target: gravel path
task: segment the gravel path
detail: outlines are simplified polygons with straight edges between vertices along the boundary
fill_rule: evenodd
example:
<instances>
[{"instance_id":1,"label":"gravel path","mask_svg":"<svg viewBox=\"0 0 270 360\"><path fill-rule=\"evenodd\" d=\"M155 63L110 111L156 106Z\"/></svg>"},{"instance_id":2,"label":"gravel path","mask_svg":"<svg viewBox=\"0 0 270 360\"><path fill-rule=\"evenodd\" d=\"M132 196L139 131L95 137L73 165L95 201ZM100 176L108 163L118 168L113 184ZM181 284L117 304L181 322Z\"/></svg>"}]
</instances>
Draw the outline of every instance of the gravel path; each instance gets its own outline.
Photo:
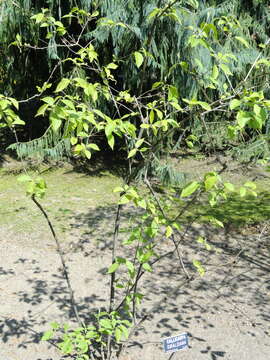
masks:
<instances>
[{"instance_id":1,"label":"gravel path","mask_svg":"<svg viewBox=\"0 0 270 360\"><path fill-rule=\"evenodd\" d=\"M147 294L142 310L142 314L152 308L151 314L143 324L128 346L122 360L159 360L168 359L195 360L222 359L265 360L270 359L270 267L269 238L260 232L247 236L238 233L229 235L224 231L215 231L196 225L186 235L183 255L188 271L193 272L191 264L194 258L201 260L207 271L203 278L198 277L182 288L183 275L176 256L162 260L157 265L153 276L145 276L142 290ZM1 335L0 360L60 360L61 356L55 348L40 340L41 333L48 328L48 323L56 320L62 323L74 321L73 315L70 309L66 285L61 274L59 259L55 252L52 240L49 235L37 233L17 233L7 226L0 230L1 249L0 260L0 331ZM73 224L69 242L65 244L66 257L81 314L86 318L91 311L106 305L109 277L103 275L110 261L110 220L113 215L113 208L104 209L104 219L90 232L80 235L80 228L86 221L94 223L94 214L85 214L78 216ZM172 355L164 354L161 342L162 338L188 332L190 348ZM195 240L198 235L204 235L217 251L206 252ZM168 243L161 246L160 251L167 251L172 245ZM96 241L96 232L102 235L102 240Z\"/></svg>"}]
</instances>

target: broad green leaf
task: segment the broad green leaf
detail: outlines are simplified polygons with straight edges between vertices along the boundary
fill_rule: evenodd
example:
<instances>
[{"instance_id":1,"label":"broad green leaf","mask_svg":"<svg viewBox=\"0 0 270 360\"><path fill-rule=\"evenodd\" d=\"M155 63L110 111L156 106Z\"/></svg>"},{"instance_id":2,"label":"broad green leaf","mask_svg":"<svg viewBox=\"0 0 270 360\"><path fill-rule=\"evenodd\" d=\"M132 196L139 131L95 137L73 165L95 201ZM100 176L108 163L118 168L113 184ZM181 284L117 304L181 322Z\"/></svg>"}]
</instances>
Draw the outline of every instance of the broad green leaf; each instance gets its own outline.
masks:
<instances>
[{"instance_id":1,"label":"broad green leaf","mask_svg":"<svg viewBox=\"0 0 270 360\"><path fill-rule=\"evenodd\" d=\"M79 139L75 137L71 137L70 140L71 145L73 145L77 144L78 140Z\"/></svg>"},{"instance_id":2,"label":"broad green leaf","mask_svg":"<svg viewBox=\"0 0 270 360\"><path fill-rule=\"evenodd\" d=\"M129 333L129 332L126 326L122 325L120 325L120 327L122 331L122 333L126 339L128 339ZM129 327L130 325L130 323L128 321L124 320L121 322L124 323L128 325Z\"/></svg>"},{"instance_id":3,"label":"broad green leaf","mask_svg":"<svg viewBox=\"0 0 270 360\"><path fill-rule=\"evenodd\" d=\"M241 187L239 191L240 195L240 197L245 197L246 193L247 193L247 189L245 187Z\"/></svg>"},{"instance_id":4,"label":"broad green leaf","mask_svg":"<svg viewBox=\"0 0 270 360\"><path fill-rule=\"evenodd\" d=\"M89 159L91 158L91 152L90 151L85 149L84 152L84 154L88 160Z\"/></svg>"},{"instance_id":5,"label":"broad green leaf","mask_svg":"<svg viewBox=\"0 0 270 360\"><path fill-rule=\"evenodd\" d=\"M220 67L225 74L228 75L233 75L230 70L228 66L229 65L224 64L220 64Z\"/></svg>"},{"instance_id":6,"label":"broad green leaf","mask_svg":"<svg viewBox=\"0 0 270 360\"><path fill-rule=\"evenodd\" d=\"M91 143L87 145L87 147L97 151L100 151L100 148L98 147L99 146L93 143Z\"/></svg>"},{"instance_id":7,"label":"broad green leaf","mask_svg":"<svg viewBox=\"0 0 270 360\"><path fill-rule=\"evenodd\" d=\"M209 176L205 179L204 183L205 187L206 192L207 191L211 190L216 183L217 181L217 177L215 176Z\"/></svg>"},{"instance_id":8,"label":"broad green leaf","mask_svg":"<svg viewBox=\"0 0 270 360\"><path fill-rule=\"evenodd\" d=\"M231 183L226 183L228 182L224 183L224 185L225 189L231 192L233 192L235 189L234 185Z\"/></svg>"},{"instance_id":9,"label":"broad green leaf","mask_svg":"<svg viewBox=\"0 0 270 360\"><path fill-rule=\"evenodd\" d=\"M200 261L198 260L193 260L193 264L196 268L198 272L200 275L201 276L203 276L205 274L205 270L202 265Z\"/></svg>"},{"instance_id":10,"label":"broad green leaf","mask_svg":"<svg viewBox=\"0 0 270 360\"><path fill-rule=\"evenodd\" d=\"M212 72L212 78L215 80L218 78L219 72L217 65L214 64Z\"/></svg>"},{"instance_id":11,"label":"broad green leaf","mask_svg":"<svg viewBox=\"0 0 270 360\"><path fill-rule=\"evenodd\" d=\"M108 271L109 275L111 273L113 273L119 268L119 264L116 262L115 262L109 267Z\"/></svg>"},{"instance_id":12,"label":"broad green leaf","mask_svg":"<svg viewBox=\"0 0 270 360\"><path fill-rule=\"evenodd\" d=\"M138 140L135 145L136 148L138 148L143 144L144 140L144 138L143 138L139 140Z\"/></svg>"},{"instance_id":13,"label":"broad green leaf","mask_svg":"<svg viewBox=\"0 0 270 360\"><path fill-rule=\"evenodd\" d=\"M35 116L37 117L38 116L44 116L44 115L46 111L49 106L49 104L43 104L38 110Z\"/></svg>"},{"instance_id":14,"label":"broad green leaf","mask_svg":"<svg viewBox=\"0 0 270 360\"><path fill-rule=\"evenodd\" d=\"M244 185L244 186L249 188L253 190L255 190L257 187L255 183L251 181L247 181Z\"/></svg>"},{"instance_id":15,"label":"broad green leaf","mask_svg":"<svg viewBox=\"0 0 270 360\"><path fill-rule=\"evenodd\" d=\"M128 155L128 158L130 158L136 155L137 151L137 149L135 148L131 150Z\"/></svg>"},{"instance_id":16,"label":"broad green leaf","mask_svg":"<svg viewBox=\"0 0 270 360\"><path fill-rule=\"evenodd\" d=\"M211 110L211 106L206 102L198 101L198 105L199 105L204 109L207 111L210 111Z\"/></svg>"},{"instance_id":17,"label":"broad green leaf","mask_svg":"<svg viewBox=\"0 0 270 360\"><path fill-rule=\"evenodd\" d=\"M59 344L60 347L63 353L68 354L70 354L73 350L73 346L70 339L68 339Z\"/></svg>"},{"instance_id":18,"label":"broad green leaf","mask_svg":"<svg viewBox=\"0 0 270 360\"><path fill-rule=\"evenodd\" d=\"M152 272L153 270L149 263L143 263L142 266L144 270L148 272Z\"/></svg>"},{"instance_id":19,"label":"broad green leaf","mask_svg":"<svg viewBox=\"0 0 270 360\"><path fill-rule=\"evenodd\" d=\"M137 68L140 68L143 63L144 59L143 55L139 52L137 51L136 50L133 54L135 58L135 61Z\"/></svg>"},{"instance_id":20,"label":"broad green leaf","mask_svg":"<svg viewBox=\"0 0 270 360\"><path fill-rule=\"evenodd\" d=\"M62 123L61 119L53 117L51 117L50 120L51 120L51 124L53 131L57 132L61 126L62 124Z\"/></svg>"},{"instance_id":21,"label":"broad green leaf","mask_svg":"<svg viewBox=\"0 0 270 360\"><path fill-rule=\"evenodd\" d=\"M242 102L241 101L237 99L233 99L230 104L230 109L233 110L238 107L241 106Z\"/></svg>"},{"instance_id":22,"label":"broad green leaf","mask_svg":"<svg viewBox=\"0 0 270 360\"><path fill-rule=\"evenodd\" d=\"M237 122L240 127L240 128L244 128L248 122L252 119L251 116L251 114L245 111L239 111L236 118Z\"/></svg>"},{"instance_id":23,"label":"broad green leaf","mask_svg":"<svg viewBox=\"0 0 270 360\"><path fill-rule=\"evenodd\" d=\"M222 222L216 218L212 216L207 216L206 219L209 220L210 223L216 226L224 228L224 226Z\"/></svg>"},{"instance_id":24,"label":"broad green leaf","mask_svg":"<svg viewBox=\"0 0 270 360\"><path fill-rule=\"evenodd\" d=\"M70 83L70 79L64 78L58 83L56 90L55 89L55 93L62 91L67 88L67 87Z\"/></svg>"},{"instance_id":25,"label":"broad green leaf","mask_svg":"<svg viewBox=\"0 0 270 360\"><path fill-rule=\"evenodd\" d=\"M196 181L189 183L184 189L183 189L181 193L181 197L187 197L194 193L200 186L200 184Z\"/></svg>"},{"instance_id":26,"label":"broad green leaf","mask_svg":"<svg viewBox=\"0 0 270 360\"><path fill-rule=\"evenodd\" d=\"M133 263L127 260L126 261L126 265L128 269L130 272L134 272L134 267Z\"/></svg>"},{"instance_id":27,"label":"broad green leaf","mask_svg":"<svg viewBox=\"0 0 270 360\"><path fill-rule=\"evenodd\" d=\"M56 322L53 322L50 324L53 330L55 330L59 329L60 325L60 324Z\"/></svg>"},{"instance_id":28,"label":"broad green leaf","mask_svg":"<svg viewBox=\"0 0 270 360\"><path fill-rule=\"evenodd\" d=\"M19 108L19 104L17 100L13 98L9 98L9 99L13 105L18 111Z\"/></svg>"},{"instance_id":29,"label":"broad green leaf","mask_svg":"<svg viewBox=\"0 0 270 360\"><path fill-rule=\"evenodd\" d=\"M50 105L54 105L55 99L51 97L45 97L41 99L43 100L42 101Z\"/></svg>"},{"instance_id":30,"label":"broad green leaf","mask_svg":"<svg viewBox=\"0 0 270 360\"><path fill-rule=\"evenodd\" d=\"M145 199L142 199L138 201L137 204L139 206L144 209L146 209L147 205Z\"/></svg>"},{"instance_id":31,"label":"broad green leaf","mask_svg":"<svg viewBox=\"0 0 270 360\"><path fill-rule=\"evenodd\" d=\"M114 63L109 63L106 67L109 69L113 69L113 70L118 68L118 65Z\"/></svg>"},{"instance_id":32,"label":"broad green leaf","mask_svg":"<svg viewBox=\"0 0 270 360\"><path fill-rule=\"evenodd\" d=\"M107 138L108 143L112 150L114 148L115 140L113 135L111 133Z\"/></svg>"},{"instance_id":33,"label":"broad green leaf","mask_svg":"<svg viewBox=\"0 0 270 360\"><path fill-rule=\"evenodd\" d=\"M173 233L172 227L171 226L167 226L166 229L166 233L165 234L168 239Z\"/></svg>"},{"instance_id":34,"label":"broad green leaf","mask_svg":"<svg viewBox=\"0 0 270 360\"><path fill-rule=\"evenodd\" d=\"M76 78L74 79L76 82L76 86L80 87L84 89L88 89L87 88L89 84L85 79L80 78Z\"/></svg>"},{"instance_id":35,"label":"broad green leaf","mask_svg":"<svg viewBox=\"0 0 270 360\"><path fill-rule=\"evenodd\" d=\"M122 332L120 328L118 326L115 331L115 338L117 343L119 343L122 337Z\"/></svg>"},{"instance_id":36,"label":"broad green leaf","mask_svg":"<svg viewBox=\"0 0 270 360\"><path fill-rule=\"evenodd\" d=\"M113 189L114 194L116 192L123 192L124 190L124 188L122 187L117 187Z\"/></svg>"},{"instance_id":37,"label":"broad green leaf","mask_svg":"<svg viewBox=\"0 0 270 360\"><path fill-rule=\"evenodd\" d=\"M140 127L146 129L150 128L150 126L151 125L147 124L144 123L140 125Z\"/></svg>"},{"instance_id":38,"label":"broad green leaf","mask_svg":"<svg viewBox=\"0 0 270 360\"><path fill-rule=\"evenodd\" d=\"M178 99L178 91L176 87L171 85L170 85L168 89L168 101L172 101L174 99Z\"/></svg>"},{"instance_id":39,"label":"broad green leaf","mask_svg":"<svg viewBox=\"0 0 270 360\"><path fill-rule=\"evenodd\" d=\"M47 331L43 334L43 335L41 339L43 341L48 341L48 340L52 339L52 338L54 334L53 330L49 330Z\"/></svg>"},{"instance_id":40,"label":"broad green leaf","mask_svg":"<svg viewBox=\"0 0 270 360\"><path fill-rule=\"evenodd\" d=\"M120 199L118 203L119 205L123 205L129 203L130 201L130 199L125 195L123 195Z\"/></svg>"},{"instance_id":41,"label":"broad green leaf","mask_svg":"<svg viewBox=\"0 0 270 360\"><path fill-rule=\"evenodd\" d=\"M94 84L88 84L88 85L85 89L84 87L84 91L87 96L91 96L93 101L96 102L98 98L98 93Z\"/></svg>"}]
</instances>

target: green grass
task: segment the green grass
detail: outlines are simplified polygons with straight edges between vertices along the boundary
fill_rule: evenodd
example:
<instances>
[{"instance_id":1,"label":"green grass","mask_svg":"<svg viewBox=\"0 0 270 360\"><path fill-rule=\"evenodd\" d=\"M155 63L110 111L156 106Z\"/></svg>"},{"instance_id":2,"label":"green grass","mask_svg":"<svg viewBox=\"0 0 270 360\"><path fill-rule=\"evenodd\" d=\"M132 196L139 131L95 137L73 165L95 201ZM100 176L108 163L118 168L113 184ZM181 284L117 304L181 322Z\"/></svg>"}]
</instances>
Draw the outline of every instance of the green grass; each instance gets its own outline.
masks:
<instances>
[{"instance_id":1,"label":"green grass","mask_svg":"<svg viewBox=\"0 0 270 360\"><path fill-rule=\"evenodd\" d=\"M94 176L76 172L69 167L65 167L46 171L42 174L47 184L48 189L45 198L41 200L55 226L57 231L62 234L62 238L68 235L75 218L84 214L98 214L97 222L102 221L102 216L108 212L117 202L119 194L113 193L113 189L121 184L122 180L108 172L104 172ZM195 202L179 222L186 222L191 218L197 217L196 222L204 222L207 216L213 216L224 223L242 227L249 224L260 223L270 219L270 182L264 180L257 182L258 190L258 197L249 197L241 198L238 194L233 194L227 199L212 207L205 201ZM25 194L25 186L17 181L18 175L8 173L2 169L0 173L0 226L8 228L17 233L30 233L34 231L41 231L46 225L40 212L29 198ZM248 178L247 177L231 179L233 183L243 184ZM80 230L85 232L90 225L95 227L94 223L89 225L85 219L85 223ZM174 213L177 213L185 203L180 200ZM166 190L158 196L165 198ZM33 176L38 175L32 172Z\"/></svg>"},{"instance_id":2,"label":"green grass","mask_svg":"<svg viewBox=\"0 0 270 360\"><path fill-rule=\"evenodd\" d=\"M115 204L118 198L118 194L113 193L113 189L117 186L121 185L121 179L108 173L103 173L98 176L89 176L82 173L78 173L66 168L61 168L51 171L46 172L41 176L45 179L47 186L47 191L44 198L41 202L59 231L64 232L68 230L70 218L74 215L81 213ZM1 170L0 175L0 226L6 226L17 232L31 232L34 228L38 229L44 226L44 220L39 211L33 203L25 193L25 185L17 181L18 176ZM29 172L34 177L39 174Z\"/></svg>"}]
</instances>

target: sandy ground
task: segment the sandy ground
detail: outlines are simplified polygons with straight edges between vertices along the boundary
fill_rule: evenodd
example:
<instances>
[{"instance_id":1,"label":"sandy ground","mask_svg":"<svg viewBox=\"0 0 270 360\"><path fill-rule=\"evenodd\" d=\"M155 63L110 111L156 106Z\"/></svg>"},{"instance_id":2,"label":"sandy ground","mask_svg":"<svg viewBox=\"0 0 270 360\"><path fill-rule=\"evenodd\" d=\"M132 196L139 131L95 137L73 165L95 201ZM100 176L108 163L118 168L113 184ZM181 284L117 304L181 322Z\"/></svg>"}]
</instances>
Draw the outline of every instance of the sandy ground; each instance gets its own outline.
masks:
<instances>
[{"instance_id":1,"label":"sandy ground","mask_svg":"<svg viewBox=\"0 0 270 360\"><path fill-rule=\"evenodd\" d=\"M185 286L181 286L184 276L176 255L161 260L156 266L154 275L145 275L141 290L147 295L141 310L142 315L150 309L150 316L142 324L129 343L123 360L161 360L165 359L182 360L217 360L222 359L241 360L270 360L270 247L267 227L260 227L247 236L242 234L210 229L195 224L187 233L182 248L186 268L191 273L195 272L191 264L193 259L200 259L205 266L207 271L203 279L198 276ZM67 288L61 273L59 258L55 251L51 236L37 229L30 232L17 232L8 224L0 229L1 250L0 257L0 330L1 335L0 360L60 360L61 356L57 349L44 342L40 342L41 333L48 328L48 323L56 320L62 323L67 323L74 320L69 304ZM65 244L65 255L69 268L76 297L82 317L87 318L90 312L107 305L109 277L103 275L110 262L110 251L112 224L111 220L115 213L115 207L105 207L100 214L92 211L79 213L76 217L70 217L70 239ZM189 348L171 355L163 353L162 338L179 334L187 331L189 340ZM198 235L204 235L213 246L222 252L207 251L195 241ZM160 246L160 254L173 248L171 244L165 243ZM89 226L89 231L81 232L80 228Z\"/></svg>"}]
</instances>

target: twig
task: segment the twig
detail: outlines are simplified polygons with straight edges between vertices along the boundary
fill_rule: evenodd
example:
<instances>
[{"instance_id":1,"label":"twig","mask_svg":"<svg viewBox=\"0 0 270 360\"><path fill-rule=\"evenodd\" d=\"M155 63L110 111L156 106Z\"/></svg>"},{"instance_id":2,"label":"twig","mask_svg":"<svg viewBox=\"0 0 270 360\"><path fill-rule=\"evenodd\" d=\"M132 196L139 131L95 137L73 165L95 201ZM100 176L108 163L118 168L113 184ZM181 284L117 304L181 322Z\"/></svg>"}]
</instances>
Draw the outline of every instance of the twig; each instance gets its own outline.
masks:
<instances>
[{"instance_id":1,"label":"twig","mask_svg":"<svg viewBox=\"0 0 270 360\"><path fill-rule=\"evenodd\" d=\"M190 278L190 276L188 272L185 267L182 256L182 253L180 249L179 250L179 245L177 246L174 236L174 234L172 234L171 237L175 247L179 261L180 264L187 278ZM154 191L148 179L146 178L145 177L145 182L153 196L158 205L159 208L164 218L167 219L166 215L155 192Z\"/></svg>"},{"instance_id":2,"label":"twig","mask_svg":"<svg viewBox=\"0 0 270 360\"><path fill-rule=\"evenodd\" d=\"M68 288L69 291L72 308L77 321L80 326L83 326L83 323L80 318L74 296L74 292L72 288L69 276L68 271L61 246L56 234L53 226L48 216L48 215L43 207L37 200L34 194L30 197L37 207L38 207L45 218L47 222L50 229L52 235L55 241L57 247L57 251L60 257L62 265L63 274L65 278Z\"/></svg>"}]
</instances>

